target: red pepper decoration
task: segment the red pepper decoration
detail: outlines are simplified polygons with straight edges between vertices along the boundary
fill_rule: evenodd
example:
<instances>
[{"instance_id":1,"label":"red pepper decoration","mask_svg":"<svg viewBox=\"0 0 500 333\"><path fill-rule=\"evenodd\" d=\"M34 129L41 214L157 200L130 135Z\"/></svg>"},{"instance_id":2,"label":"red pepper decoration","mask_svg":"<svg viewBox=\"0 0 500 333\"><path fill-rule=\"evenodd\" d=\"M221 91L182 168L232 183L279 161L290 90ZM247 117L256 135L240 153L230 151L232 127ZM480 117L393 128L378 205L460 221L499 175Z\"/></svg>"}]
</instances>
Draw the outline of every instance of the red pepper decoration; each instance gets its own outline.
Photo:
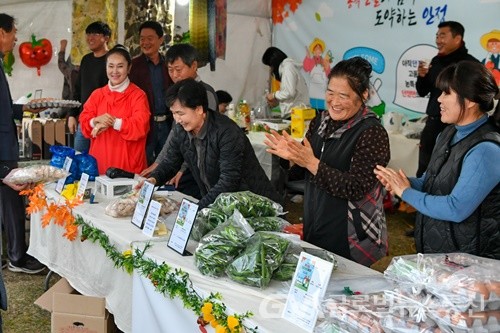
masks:
<instances>
[{"instance_id":1,"label":"red pepper decoration","mask_svg":"<svg viewBox=\"0 0 500 333\"><path fill-rule=\"evenodd\" d=\"M27 66L33 68L37 68L37 72L38 76L42 75L40 67L49 63L52 57L52 46L49 40L44 38L37 40L35 35L33 33L31 37L32 38L31 42L23 42L19 47L19 51L22 62Z\"/></svg>"}]
</instances>

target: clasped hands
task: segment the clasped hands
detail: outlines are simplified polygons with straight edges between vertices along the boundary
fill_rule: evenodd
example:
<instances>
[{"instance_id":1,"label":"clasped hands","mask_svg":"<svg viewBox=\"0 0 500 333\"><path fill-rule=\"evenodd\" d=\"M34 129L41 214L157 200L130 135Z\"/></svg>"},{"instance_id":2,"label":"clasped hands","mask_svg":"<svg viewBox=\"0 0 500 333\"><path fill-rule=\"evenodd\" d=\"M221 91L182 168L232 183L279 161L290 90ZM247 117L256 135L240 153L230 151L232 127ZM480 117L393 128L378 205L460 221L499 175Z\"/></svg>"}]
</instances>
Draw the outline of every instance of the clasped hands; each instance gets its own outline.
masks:
<instances>
[{"instance_id":1,"label":"clasped hands","mask_svg":"<svg viewBox=\"0 0 500 333\"><path fill-rule=\"evenodd\" d=\"M396 171L392 169L377 165L374 171L377 178L382 184L392 195L396 195L401 198L403 193L406 188L412 187L406 175L402 170Z\"/></svg>"},{"instance_id":2,"label":"clasped hands","mask_svg":"<svg viewBox=\"0 0 500 333\"><path fill-rule=\"evenodd\" d=\"M95 138L101 133L110 127L113 127L116 118L108 113L106 113L96 117L93 119L94 125L94 127L91 133L91 137Z\"/></svg>"},{"instance_id":3,"label":"clasped hands","mask_svg":"<svg viewBox=\"0 0 500 333\"><path fill-rule=\"evenodd\" d=\"M293 139L285 130L280 134L272 129L270 133L265 133L267 140L264 140L264 144L268 146L267 152L289 161L292 163L308 169L314 176L317 172L319 163L319 159L315 156L311 146L307 138L304 138L303 144Z\"/></svg>"}]
</instances>

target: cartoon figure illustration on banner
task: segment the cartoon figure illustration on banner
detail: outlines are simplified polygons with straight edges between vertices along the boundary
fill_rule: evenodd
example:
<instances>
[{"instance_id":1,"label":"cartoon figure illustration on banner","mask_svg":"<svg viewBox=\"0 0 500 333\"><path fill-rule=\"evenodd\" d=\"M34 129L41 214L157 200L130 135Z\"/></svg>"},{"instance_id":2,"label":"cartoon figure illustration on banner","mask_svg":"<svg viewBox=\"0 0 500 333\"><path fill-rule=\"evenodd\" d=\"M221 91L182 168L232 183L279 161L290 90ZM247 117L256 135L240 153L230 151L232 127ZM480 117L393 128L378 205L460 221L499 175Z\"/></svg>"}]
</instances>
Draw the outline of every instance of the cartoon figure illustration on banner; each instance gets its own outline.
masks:
<instances>
[{"instance_id":1,"label":"cartoon figure illustration on banner","mask_svg":"<svg viewBox=\"0 0 500 333\"><path fill-rule=\"evenodd\" d=\"M371 82L370 83L370 89L369 96L370 96L367 102L366 103L367 106L371 108L373 112L377 114L380 118L385 112L385 103L381 98L378 92L382 84L381 78L377 78Z\"/></svg>"},{"instance_id":2,"label":"cartoon figure illustration on banner","mask_svg":"<svg viewBox=\"0 0 500 333\"><path fill-rule=\"evenodd\" d=\"M304 71L309 73L310 77L309 86L309 94L311 106L317 109L325 109L325 93L327 85L327 78L330 71L330 65L333 59L332 54L329 49L324 57L323 54L326 50L324 41L318 38L314 38L308 48L306 45L306 55L303 61L303 67Z\"/></svg>"},{"instance_id":3,"label":"cartoon figure illustration on banner","mask_svg":"<svg viewBox=\"0 0 500 333\"><path fill-rule=\"evenodd\" d=\"M481 46L487 51L487 56L481 61L492 73L495 79L498 86L500 86L500 30L493 30L481 36L480 41Z\"/></svg>"},{"instance_id":4,"label":"cartoon figure illustration on banner","mask_svg":"<svg viewBox=\"0 0 500 333\"><path fill-rule=\"evenodd\" d=\"M362 46L358 46L350 49L345 52L343 56L343 60L349 59L353 57L359 56L367 60L372 66L373 74L382 74L385 70L385 59L381 52L377 50L370 48ZM382 80L379 78L374 78L370 83L370 96L366 103L372 110L375 113L380 117L385 113L385 103L382 99L379 93L379 90L382 85Z\"/></svg>"}]
</instances>

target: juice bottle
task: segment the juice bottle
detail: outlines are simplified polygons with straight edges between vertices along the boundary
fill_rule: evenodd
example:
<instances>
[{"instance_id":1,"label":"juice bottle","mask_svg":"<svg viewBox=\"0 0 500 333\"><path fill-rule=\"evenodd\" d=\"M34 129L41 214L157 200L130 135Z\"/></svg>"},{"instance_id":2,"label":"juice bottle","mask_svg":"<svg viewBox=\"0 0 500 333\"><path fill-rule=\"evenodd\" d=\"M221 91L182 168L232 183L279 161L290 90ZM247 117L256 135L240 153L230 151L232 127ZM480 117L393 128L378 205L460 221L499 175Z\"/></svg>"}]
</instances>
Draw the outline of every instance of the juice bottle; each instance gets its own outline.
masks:
<instances>
[{"instance_id":1,"label":"juice bottle","mask_svg":"<svg viewBox=\"0 0 500 333\"><path fill-rule=\"evenodd\" d=\"M241 99L238 105L238 112L240 113L241 117L243 117L245 121L245 125L248 130L250 126L250 108L246 100Z\"/></svg>"}]
</instances>

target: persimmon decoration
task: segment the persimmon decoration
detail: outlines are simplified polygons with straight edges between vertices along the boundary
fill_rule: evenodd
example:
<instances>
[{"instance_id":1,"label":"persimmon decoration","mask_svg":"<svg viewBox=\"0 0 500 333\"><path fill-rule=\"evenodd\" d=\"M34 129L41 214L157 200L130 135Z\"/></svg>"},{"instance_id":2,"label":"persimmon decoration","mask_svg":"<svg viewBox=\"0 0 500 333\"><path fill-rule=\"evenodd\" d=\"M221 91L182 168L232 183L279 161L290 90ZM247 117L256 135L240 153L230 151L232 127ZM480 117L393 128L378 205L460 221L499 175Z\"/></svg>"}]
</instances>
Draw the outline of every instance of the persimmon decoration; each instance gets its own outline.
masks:
<instances>
[{"instance_id":1,"label":"persimmon decoration","mask_svg":"<svg viewBox=\"0 0 500 333\"><path fill-rule=\"evenodd\" d=\"M31 36L31 42L23 42L19 47L20 58L25 65L32 68L37 68L37 75L40 76L41 74L41 67L49 63L52 57L52 46L51 42L47 39L43 38L37 40L35 35L33 33Z\"/></svg>"}]
</instances>

